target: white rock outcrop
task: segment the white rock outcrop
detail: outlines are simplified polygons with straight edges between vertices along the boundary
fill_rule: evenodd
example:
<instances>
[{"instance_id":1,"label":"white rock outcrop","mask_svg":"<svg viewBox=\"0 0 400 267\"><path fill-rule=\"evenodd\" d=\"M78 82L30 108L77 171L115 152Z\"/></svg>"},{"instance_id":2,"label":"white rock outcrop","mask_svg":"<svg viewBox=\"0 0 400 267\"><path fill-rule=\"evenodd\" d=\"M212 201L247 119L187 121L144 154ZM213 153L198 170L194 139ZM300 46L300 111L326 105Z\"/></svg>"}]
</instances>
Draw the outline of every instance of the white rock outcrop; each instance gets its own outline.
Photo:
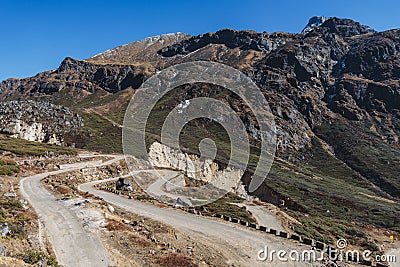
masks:
<instances>
[{"instance_id":1,"label":"white rock outcrop","mask_svg":"<svg viewBox=\"0 0 400 267\"><path fill-rule=\"evenodd\" d=\"M31 141L42 142L56 144L60 145L64 143L63 137L65 134L77 129L83 125L83 122L79 115L73 113L72 111L65 107L52 104L48 102L43 102L27 100L28 101L10 101L0 102L0 133L8 135L12 137L23 139Z\"/></svg>"},{"instance_id":2,"label":"white rock outcrop","mask_svg":"<svg viewBox=\"0 0 400 267\"><path fill-rule=\"evenodd\" d=\"M244 172L243 170L228 167L223 170L219 168L218 164L209 159L201 159L199 156L182 152L164 145L157 142L155 142L150 146L148 159L151 164L156 167L177 169L183 171L188 178L213 184L215 187L231 191L240 192L240 195L246 194L243 190L243 186L241 182L241 178Z\"/></svg>"},{"instance_id":3,"label":"white rock outcrop","mask_svg":"<svg viewBox=\"0 0 400 267\"><path fill-rule=\"evenodd\" d=\"M11 133L11 137L23 139L30 141L43 142L47 141L49 143L61 145L62 141L64 141L52 134L49 139L45 130L42 123L38 123L34 122L35 123L28 124L21 120L17 120L15 122L7 124L6 128L7 126L6 132Z\"/></svg>"}]
</instances>

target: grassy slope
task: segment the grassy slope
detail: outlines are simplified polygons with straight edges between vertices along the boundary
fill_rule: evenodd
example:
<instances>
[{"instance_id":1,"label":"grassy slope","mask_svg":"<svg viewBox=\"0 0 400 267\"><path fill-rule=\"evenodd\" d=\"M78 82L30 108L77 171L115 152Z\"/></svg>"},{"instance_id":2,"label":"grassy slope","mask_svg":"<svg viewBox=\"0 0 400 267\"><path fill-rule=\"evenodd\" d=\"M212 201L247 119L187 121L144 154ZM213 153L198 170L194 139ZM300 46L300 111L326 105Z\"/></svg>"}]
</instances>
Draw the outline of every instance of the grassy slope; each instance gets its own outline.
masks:
<instances>
[{"instance_id":1,"label":"grassy slope","mask_svg":"<svg viewBox=\"0 0 400 267\"><path fill-rule=\"evenodd\" d=\"M75 150L71 148L54 145L48 144L44 144L36 142L32 142L20 139L5 137L0 137L0 151L8 151L14 153L18 155L23 155L40 156L44 155L48 152L53 152L57 154L65 154L72 155L77 154Z\"/></svg>"},{"instance_id":2,"label":"grassy slope","mask_svg":"<svg viewBox=\"0 0 400 267\"><path fill-rule=\"evenodd\" d=\"M121 134L122 136L121 128L115 126L105 118L97 114L93 113L82 113L81 115L84 120L85 126L81 129L81 134L87 137L83 144L83 148L91 150L101 151L103 152L110 153L114 152L118 153L122 153Z\"/></svg>"},{"instance_id":3,"label":"grassy slope","mask_svg":"<svg viewBox=\"0 0 400 267\"><path fill-rule=\"evenodd\" d=\"M367 225L371 225L400 231L400 204L381 200L377 197L388 197L372 184L342 162L325 151L315 138L311 152L315 155L307 162L292 164L278 160L275 161L270 173L266 179L266 184L284 199L290 198L295 203L300 204L303 212L296 211L296 209L288 210L288 213L300 221L304 225L296 225L295 230L303 235L312 237L325 242L332 242L332 238L344 237L351 241L355 237L347 230L353 228L359 229Z\"/></svg>"},{"instance_id":4,"label":"grassy slope","mask_svg":"<svg viewBox=\"0 0 400 267\"><path fill-rule=\"evenodd\" d=\"M399 173L397 161L393 161L396 152L383 144L368 156L363 153L363 149L369 152L371 147L362 147L352 146L354 152L350 157L355 162L346 163L327 152L319 139L315 137L311 148L302 150L296 155L290 155L294 158L300 158L304 155L307 160L299 160L292 162L276 159L264 184L256 194L263 200L279 204L281 199L285 199L289 207L288 213L300 221L303 225L296 225L295 229L298 233L331 243L334 238L345 237L358 243L366 242L366 234L354 236L354 232L361 232L361 228L367 225L371 225L400 231L400 204L390 202L391 197L371 183L372 179L367 179L357 172L365 167L373 169L394 184L400 184L395 175ZM196 153L200 139L208 137L215 141L219 150L217 159L224 159L230 153L230 144L224 129L215 124L204 121L199 120L191 122L184 128L180 137L182 147ZM176 105L178 97L172 93L169 98L165 98L156 106L149 122L147 131L153 135L149 140L157 139L160 134L160 129L169 111L167 107ZM325 131L340 139L339 132L346 133L348 131L335 124ZM250 161L248 167L250 171L255 168L258 158L257 148L253 146ZM388 170L381 162L386 163L390 158L393 162L392 169ZM360 138L356 134L352 133L348 139ZM319 136L328 142L332 136ZM386 202L377 198L390 198ZM380 164L373 164L379 160Z\"/></svg>"},{"instance_id":5,"label":"grassy slope","mask_svg":"<svg viewBox=\"0 0 400 267\"><path fill-rule=\"evenodd\" d=\"M118 124L123 124L123 120L127 104L133 94L133 89L126 89L114 94L110 94L103 90L98 90L91 94L87 94L81 97L71 96L72 93L67 91L63 92L59 92L53 101L57 104L67 106L82 117L84 121L84 127L79 131L78 136L72 136L71 138L79 140L77 146L84 149L106 152L114 152L121 153L122 149L121 136L122 132L121 128L111 122L114 121ZM80 99L72 103L66 99ZM96 112L91 111L95 108Z\"/></svg>"},{"instance_id":6,"label":"grassy slope","mask_svg":"<svg viewBox=\"0 0 400 267\"><path fill-rule=\"evenodd\" d=\"M396 197L400 197L400 178L398 174L400 173L400 151L384 143L365 127L352 125L347 124L341 121L332 122L334 123L322 125L316 129L316 134L333 146L338 158L342 160L353 169L360 173L369 180L380 187L386 192Z\"/></svg>"}]
</instances>

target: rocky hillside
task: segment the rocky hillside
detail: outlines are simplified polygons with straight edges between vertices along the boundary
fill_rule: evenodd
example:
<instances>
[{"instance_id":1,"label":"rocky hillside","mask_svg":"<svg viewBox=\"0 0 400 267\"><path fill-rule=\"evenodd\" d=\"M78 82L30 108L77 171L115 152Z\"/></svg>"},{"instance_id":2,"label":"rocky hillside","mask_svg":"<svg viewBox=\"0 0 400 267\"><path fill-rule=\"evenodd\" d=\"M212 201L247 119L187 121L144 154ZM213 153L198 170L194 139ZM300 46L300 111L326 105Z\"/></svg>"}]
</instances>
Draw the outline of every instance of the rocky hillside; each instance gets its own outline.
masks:
<instances>
[{"instance_id":1,"label":"rocky hillside","mask_svg":"<svg viewBox=\"0 0 400 267\"><path fill-rule=\"evenodd\" d=\"M21 79L9 79L0 83L0 99L5 100L45 99L55 104L66 106L83 117L85 126L81 127L75 140L76 146L105 151L121 151L121 126L125 109L131 97L143 81L159 70L174 64L196 60L216 61L238 68L258 85L269 102L277 123L277 159L265 185L256 193L262 200L278 203L284 198L293 212L300 211L313 214L319 218L320 214L330 210L329 214L322 215L335 220L361 221L387 228L400 229L400 209L394 203L398 203L400 194L400 143L400 29L377 32L369 27L349 19L315 17L311 19L303 31L297 34L279 32L271 33L225 29L215 32L192 36L180 33L149 38L110 50L85 60L66 58L56 70L40 73L33 77ZM177 102L201 95L221 97L222 89L207 85L197 84L180 88L158 107L161 113L170 110ZM189 148L199 134L215 136L215 127L206 121L201 121L188 130L187 144ZM239 99L223 97L239 113L249 131L257 129L252 116ZM151 127L155 129L165 115L155 115ZM256 148L258 140L253 131L252 143ZM308 219L295 214L306 225ZM352 209L357 211L343 215L343 211ZM376 198L389 200L383 203Z\"/></svg>"},{"instance_id":2,"label":"rocky hillside","mask_svg":"<svg viewBox=\"0 0 400 267\"><path fill-rule=\"evenodd\" d=\"M64 143L64 136L68 134L73 134L73 132L84 125L80 116L71 112L68 108L51 104L47 102L38 102L30 100L31 101L12 101L0 102L0 133L9 135L17 138L60 145ZM73 146L75 144L68 144Z\"/></svg>"},{"instance_id":3,"label":"rocky hillside","mask_svg":"<svg viewBox=\"0 0 400 267\"><path fill-rule=\"evenodd\" d=\"M158 56L157 51L165 47L181 41L190 37L190 35L183 33L180 32L176 33L168 34L164 34L157 36L149 37L139 41L134 42L111 49L96 55L86 60L92 62L98 63L99 62L107 64L107 63L126 64L134 65L138 63L143 62L151 63L156 62L160 60Z\"/></svg>"}]
</instances>

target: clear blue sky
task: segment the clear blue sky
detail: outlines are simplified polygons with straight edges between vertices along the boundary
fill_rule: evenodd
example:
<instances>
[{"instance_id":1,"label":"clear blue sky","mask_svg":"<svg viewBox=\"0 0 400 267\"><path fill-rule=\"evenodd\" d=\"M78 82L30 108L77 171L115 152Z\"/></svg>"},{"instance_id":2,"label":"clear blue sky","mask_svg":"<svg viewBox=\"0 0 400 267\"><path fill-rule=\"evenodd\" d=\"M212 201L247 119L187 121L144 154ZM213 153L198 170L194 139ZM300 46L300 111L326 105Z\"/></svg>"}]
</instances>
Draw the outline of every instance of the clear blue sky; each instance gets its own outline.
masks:
<instances>
[{"instance_id":1,"label":"clear blue sky","mask_svg":"<svg viewBox=\"0 0 400 267\"><path fill-rule=\"evenodd\" d=\"M232 0L228 1L209 0L195 1L104 1L100 0L38 1L0 0L0 35L0 81L6 78L31 76L41 71L57 68L62 59L69 56L79 59L84 59L110 48L150 36L179 31L195 35L224 28L249 29L272 32L277 31L300 32L311 16L318 15L344 17L353 19L381 31L400 27L399 15L400 1L351 1L347 0L323 1L273 1Z\"/></svg>"}]
</instances>

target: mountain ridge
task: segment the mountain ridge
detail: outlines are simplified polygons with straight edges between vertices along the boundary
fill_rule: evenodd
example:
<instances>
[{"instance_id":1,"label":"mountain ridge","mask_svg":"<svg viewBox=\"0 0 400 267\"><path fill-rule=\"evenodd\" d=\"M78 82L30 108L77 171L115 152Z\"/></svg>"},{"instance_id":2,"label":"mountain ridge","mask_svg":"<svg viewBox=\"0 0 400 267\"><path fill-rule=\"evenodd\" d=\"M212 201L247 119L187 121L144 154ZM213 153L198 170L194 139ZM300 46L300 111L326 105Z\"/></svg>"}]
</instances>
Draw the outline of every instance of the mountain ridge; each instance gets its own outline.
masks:
<instances>
[{"instance_id":1,"label":"mountain ridge","mask_svg":"<svg viewBox=\"0 0 400 267\"><path fill-rule=\"evenodd\" d=\"M145 80L157 71L171 65L194 60L211 60L227 64L239 69L255 81L267 95L274 91L272 98L279 96L285 102L295 104L293 108L299 111L305 124L301 131L309 133L314 124L321 121L321 113L336 113L352 121L370 120L372 113L399 109L399 69L399 30L393 30L377 33L369 27L348 19L327 18L305 32L297 34L283 33L273 33L224 29L216 32L192 36L183 33L167 34L151 37L111 49L85 60L78 60L68 57L64 59L56 70L43 72L29 78L15 79L8 79L0 83L0 97L7 100L13 100L38 97L55 98L68 88L67 94L76 94L83 98L96 92L103 94L115 93L128 88L136 89ZM391 124L381 130L387 133L385 138L393 141L398 146L398 130ZM302 100L298 97L305 97L304 91L314 96ZM396 115L389 121L398 120Z\"/></svg>"}]
</instances>

